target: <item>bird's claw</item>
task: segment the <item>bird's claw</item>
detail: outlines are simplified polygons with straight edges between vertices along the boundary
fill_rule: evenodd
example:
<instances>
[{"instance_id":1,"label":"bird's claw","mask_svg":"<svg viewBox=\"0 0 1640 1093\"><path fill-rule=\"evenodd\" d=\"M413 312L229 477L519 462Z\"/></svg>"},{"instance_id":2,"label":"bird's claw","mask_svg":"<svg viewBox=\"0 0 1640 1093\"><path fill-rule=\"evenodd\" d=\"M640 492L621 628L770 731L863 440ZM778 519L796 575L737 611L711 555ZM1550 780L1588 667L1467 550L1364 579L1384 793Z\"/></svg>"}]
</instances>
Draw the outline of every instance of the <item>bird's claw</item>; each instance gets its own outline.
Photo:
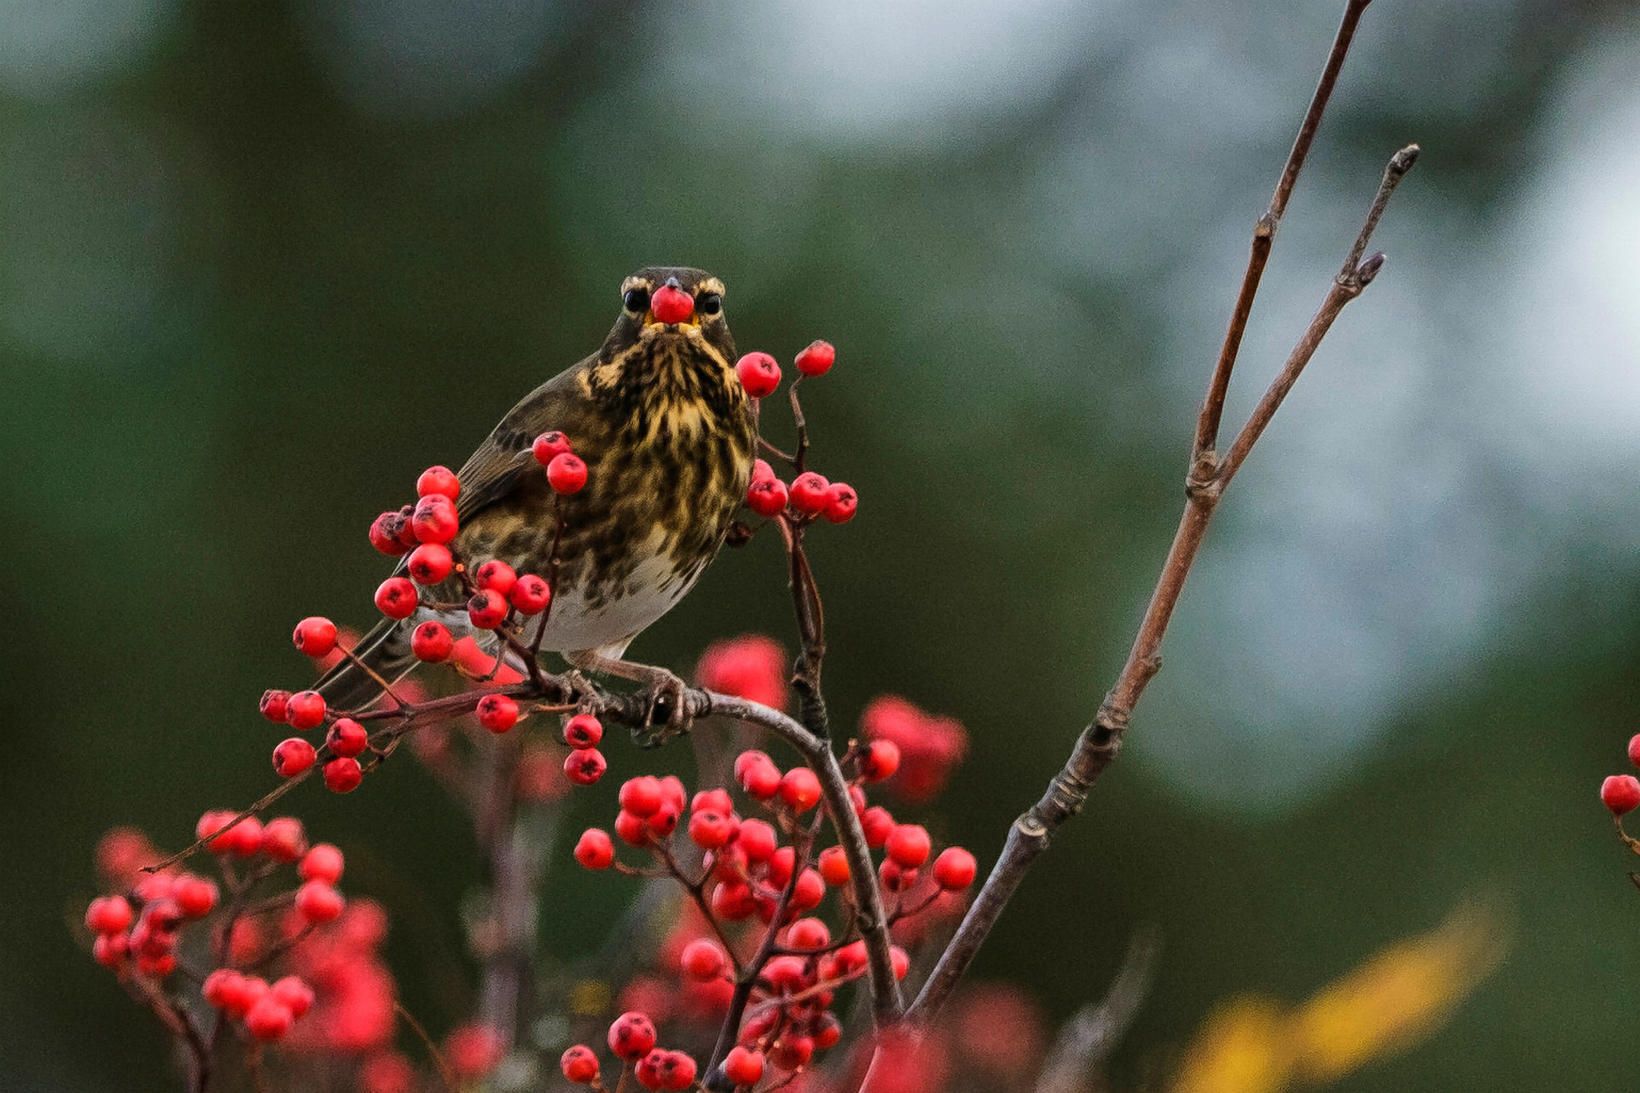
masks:
<instances>
[{"instance_id":1,"label":"bird's claw","mask_svg":"<svg viewBox=\"0 0 1640 1093\"><path fill-rule=\"evenodd\" d=\"M633 739L640 747L651 748L658 747L674 736L686 733L690 727L687 706L687 684L681 677L664 669L654 669L654 673L639 693L643 696L645 714L643 723L633 729Z\"/></svg>"},{"instance_id":2,"label":"bird's claw","mask_svg":"<svg viewBox=\"0 0 1640 1093\"><path fill-rule=\"evenodd\" d=\"M571 667L558 677L563 693L564 704L579 707L597 696L597 690L579 669Z\"/></svg>"}]
</instances>

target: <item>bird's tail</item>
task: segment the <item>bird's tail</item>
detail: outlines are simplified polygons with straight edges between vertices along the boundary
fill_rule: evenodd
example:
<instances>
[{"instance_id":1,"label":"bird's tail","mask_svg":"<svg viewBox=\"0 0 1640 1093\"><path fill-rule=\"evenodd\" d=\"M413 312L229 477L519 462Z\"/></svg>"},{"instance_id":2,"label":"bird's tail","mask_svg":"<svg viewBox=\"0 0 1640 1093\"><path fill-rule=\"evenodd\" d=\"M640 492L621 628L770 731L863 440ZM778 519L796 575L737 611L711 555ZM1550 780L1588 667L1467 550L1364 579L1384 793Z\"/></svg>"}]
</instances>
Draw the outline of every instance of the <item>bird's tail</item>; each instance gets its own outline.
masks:
<instances>
[{"instance_id":1,"label":"bird's tail","mask_svg":"<svg viewBox=\"0 0 1640 1093\"><path fill-rule=\"evenodd\" d=\"M395 682L417 665L411 646L412 622L385 619L358 641L353 650L358 660L368 667L367 671L352 659L345 658L332 667L314 686L325 699L328 708L335 711L352 711L369 705L385 693L379 678L389 683Z\"/></svg>"}]
</instances>

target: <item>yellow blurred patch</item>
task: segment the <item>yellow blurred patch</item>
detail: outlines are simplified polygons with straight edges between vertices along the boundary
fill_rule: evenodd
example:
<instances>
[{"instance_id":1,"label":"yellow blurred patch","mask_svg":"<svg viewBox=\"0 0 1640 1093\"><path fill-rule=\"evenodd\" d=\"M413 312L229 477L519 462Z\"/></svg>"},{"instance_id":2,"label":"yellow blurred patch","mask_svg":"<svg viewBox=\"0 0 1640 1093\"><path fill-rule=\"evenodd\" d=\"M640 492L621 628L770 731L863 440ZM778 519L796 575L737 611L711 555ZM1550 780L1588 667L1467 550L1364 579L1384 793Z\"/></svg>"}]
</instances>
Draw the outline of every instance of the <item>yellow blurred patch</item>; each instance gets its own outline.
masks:
<instances>
[{"instance_id":1,"label":"yellow blurred patch","mask_svg":"<svg viewBox=\"0 0 1640 1093\"><path fill-rule=\"evenodd\" d=\"M1370 1062L1402 1051L1430 1036L1495 967L1508 945L1507 930L1498 914L1472 906L1461 906L1434 930L1388 946L1299 1006L1288 1010L1277 1001L1254 995L1238 996L1219 1006L1199 1031L1170 1087L1173 1093L1279 1093L1285 1089L1322 1087Z\"/></svg>"}]
</instances>

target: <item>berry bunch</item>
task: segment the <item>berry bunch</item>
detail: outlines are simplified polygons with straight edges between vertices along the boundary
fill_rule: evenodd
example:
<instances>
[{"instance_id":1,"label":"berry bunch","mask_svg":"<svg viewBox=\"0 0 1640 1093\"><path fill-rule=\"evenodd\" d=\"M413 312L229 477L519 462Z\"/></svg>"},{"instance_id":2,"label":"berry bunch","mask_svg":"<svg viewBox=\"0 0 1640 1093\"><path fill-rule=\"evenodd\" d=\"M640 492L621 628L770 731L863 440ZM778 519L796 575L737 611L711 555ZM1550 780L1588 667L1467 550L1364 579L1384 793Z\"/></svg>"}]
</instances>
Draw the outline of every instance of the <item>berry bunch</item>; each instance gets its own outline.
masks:
<instances>
[{"instance_id":1,"label":"berry bunch","mask_svg":"<svg viewBox=\"0 0 1640 1093\"><path fill-rule=\"evenodd\" d=\"M733 767L738 796L720 785L690 793L677 777L637 776L622 783L612 829L590 828L578 839L573 856L587 870L672 877L689 897L696 913L674 940L672 964L693 1006L733 1025L733 1050L712 1061L739 1087L754 1089L767 1068L777 1088L809 1068L817 1055L840 1043L843 1026L833 1009L839 991L865 975L869 958L853 914L850 863L840 846L819 847L821 784L815 772L803 766L782 770L764 750L740 752ZM926 827L898 821L888 809L868 802L867 787L892 779L901 768L900 748L890 740L857 743L846 755L851 801L872 849L883 852L875 878L889 905L889 925L899 940L914 940L929 914L961 910L959 897L976 879L976 861L966 849L950 846L937 855ZM589 1085L600 1074L594 1054L578 1045L563 1056L564 1073ZM911 955L897 944L891 951L894 974L902 978L910 971ZM639 1059L616 1050L647 1088L687 1088L649 1083ZM642 865L619 859L618 843L640 851L648 858ZM839 895L828 925L828 892ZM651 1064L651 1078L674 1072Z\"/></svg>"},{"instance_id":2,"label":"berry bunch","mask_svg":"<svg viewBox=\"0 0 1640 1093\"><path fill-rule=\"evenodd\" d=\"M755 514L772 519L782 519L794 526L801 526L822 518L837 525L852 520L858 508L858 494L846 483L829 481L825 476L804 467L807 444L806 432L800 411L798 416L799 444L796 456L785 457L799 472L789 484L781 479L768 461L757 459L744 502ZM755 351L742 355L735 367L746 393L759 400L775 393L783 376L778 362L767 352ZM793 406L797 407L796 385L802 377L817 377L830 371L836 356L833 345L817 340L797 354L794 364L801 376L791 387Z\"/></svg>"},{"instance_id":3,"label":"berry bunch","mask_svg":"<svg viewBox=\"0 0 1640 1093\"><path fill-rule=\"evenodd\" d=\"M1622 818L1640 806L1640 780L1629 774L1618 774L1605 777L1600 788L1600 799L1611 814L1619 836L1631 850L1640 855L1640 841L1628 835L1623 826ZM1628 742L1627 755L1631 764L1640 769L1640 734L1636 734Z\"/></svg>"},{"instance_id":4,"label":"berry bunch","mask_svg":"<svg viewBox=\"0 0 1640 1093\"><path fill-rule=\"evenodd\" d=\"M100 869L115 892L92 899L84 916L96 961L112 970L135 998L149 1006L202 1058L225 1032L235 1033L249 1044L283 1043L297 1051L336 1050L357 1052L384 1047L392 1035L392 980L374 953L385 933L385 914L369 900L351 908L337 888L345 866L342 852L330 844L309 844L301 822L288 816L261 821L228 811L210 811L199 818L196 834L219 836L210 843L219 877L211 879L173 867L151 873L145 868L159 856L144 835L122 828L105 835L98 852Z\"/></svg>"}]
</instances>

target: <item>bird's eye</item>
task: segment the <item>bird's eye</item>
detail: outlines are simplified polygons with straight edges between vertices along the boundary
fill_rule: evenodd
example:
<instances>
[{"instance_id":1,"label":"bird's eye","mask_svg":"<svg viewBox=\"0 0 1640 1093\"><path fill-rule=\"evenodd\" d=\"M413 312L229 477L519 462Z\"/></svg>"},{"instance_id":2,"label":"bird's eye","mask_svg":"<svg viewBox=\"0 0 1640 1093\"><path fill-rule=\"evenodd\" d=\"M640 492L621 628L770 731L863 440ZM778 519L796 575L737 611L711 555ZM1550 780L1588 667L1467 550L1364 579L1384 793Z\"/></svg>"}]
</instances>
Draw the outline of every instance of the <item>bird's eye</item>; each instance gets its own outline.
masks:
<instances>
[{"instance_id":1,"label":"bird's eye","mask_svg":"<svg viewBox=\"0 0 1640 1093\"><path fill-rule=\"evenodd\" d=\"M720 294L714 292L704 294L698 299L697 310L704 315L716 315L722 311L722 298Z\"/></svg>"},{"instance_id":2,"label":"bird's eye","mask_svg":"<svg viewBox=\"0 0 1640 1093\"><path fill-rule=\"evenodd\" d=\"M649 308L650 295L647 290L640 288L632 288L625 292L623 298L623 304L626 310L634 312L644 312Z\"/></svg>"}]
</instances>

